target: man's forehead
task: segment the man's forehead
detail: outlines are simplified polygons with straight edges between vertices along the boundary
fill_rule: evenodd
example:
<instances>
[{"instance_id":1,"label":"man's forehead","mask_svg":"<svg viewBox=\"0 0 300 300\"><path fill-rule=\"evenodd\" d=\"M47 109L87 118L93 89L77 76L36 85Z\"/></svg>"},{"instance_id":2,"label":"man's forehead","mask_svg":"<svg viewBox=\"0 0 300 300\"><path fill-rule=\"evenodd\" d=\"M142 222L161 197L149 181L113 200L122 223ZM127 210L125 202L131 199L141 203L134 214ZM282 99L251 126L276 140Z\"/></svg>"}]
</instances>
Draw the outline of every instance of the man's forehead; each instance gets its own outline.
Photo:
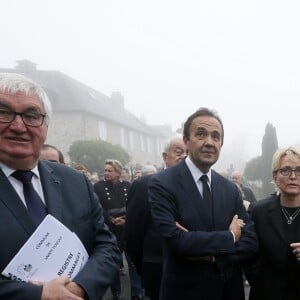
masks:
<instances>
[{"instance_id":1,"label":"man's forehead","mask_svg":"<svg viewBox=\"0 0 300 300\"><path fill-rule=\"evenodd\" d=\"M172 143L170 148L175 149L180 149L185 148L184 142L182 141L177 141Z\"/></svg>"},{"instance_id":2,"label":"man's forehead","mask_svg":"<svg viewBox=\"0 0 300 300\"><path fill-rule=\"evenodd\" d=\"M35 100L40 100L37 95L31 92L27 93L23 92L11 93L13 92L4 91L0 91L0 99L6 100L7 99L21 99L23 98Z\"/></svg>"},{"instance_id":3,"label":"man's forehead","mask_svg":"<svg viewBox=\"0 0 300 300\"><path fill-rule=\"evenodd\" d=\"M221 125L218 120L213 117L207 116L199 116L193 120L192 125L193 126L197 128L201 127L205 128L212 129L216 130L217 129L221 130Z\"/></svg>"}]
</instances>

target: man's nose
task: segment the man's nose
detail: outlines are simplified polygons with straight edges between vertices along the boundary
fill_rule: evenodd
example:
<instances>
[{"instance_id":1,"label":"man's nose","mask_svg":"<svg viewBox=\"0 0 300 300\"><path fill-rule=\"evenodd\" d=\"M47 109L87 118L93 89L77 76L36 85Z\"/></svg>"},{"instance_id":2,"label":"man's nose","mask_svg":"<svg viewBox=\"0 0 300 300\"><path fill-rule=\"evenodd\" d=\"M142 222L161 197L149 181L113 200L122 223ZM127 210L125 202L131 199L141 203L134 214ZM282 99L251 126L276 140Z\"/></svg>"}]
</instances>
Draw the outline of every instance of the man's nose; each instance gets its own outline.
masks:
<instances>
[{"instance_id":1,"label":"man's nose","mask_svg":"<svg viewBox=\"0 0 300 300\"><path fill-rule=\"evenodd\" d=\"M21 115L16 115L13 121L10 123L10 127L15 128L22 128L22 129L26 127L22 118Z\"/></svg>"},{"instance_id":2,"label":"man's nose","mask_svg":"<svg viewBox=\"0 0 300 300\"><path fill-rule=\"evenodd\" d=\"M205 139L205 144L213 145L214 143L214 141L211 135L208 134Z\"/></svg>"}]
</instances>

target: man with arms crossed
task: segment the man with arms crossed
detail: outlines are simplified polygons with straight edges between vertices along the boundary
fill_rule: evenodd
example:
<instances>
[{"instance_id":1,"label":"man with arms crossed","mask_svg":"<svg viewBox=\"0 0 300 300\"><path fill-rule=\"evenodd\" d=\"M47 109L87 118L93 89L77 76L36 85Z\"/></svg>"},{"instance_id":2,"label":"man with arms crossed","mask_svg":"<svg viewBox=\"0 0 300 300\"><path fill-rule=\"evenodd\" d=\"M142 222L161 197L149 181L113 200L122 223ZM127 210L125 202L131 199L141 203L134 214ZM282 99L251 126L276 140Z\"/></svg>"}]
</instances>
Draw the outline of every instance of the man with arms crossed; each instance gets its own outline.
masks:
<instances>
[{"instance_id":1,"label":"man with arms crossed","mask_svg":"<svg viewBox=\"0 0 300 300\"><path fill-rule=\"evenodd\" d=\"M129 191L128 196L126 216L125 232L126 250L138 272L142 277L143 284L145 288L147 296L152 300L158 300L159 298L160 285L162 272L162 250L161 241L159 235L151 217L150 208L148 198L148 184L149 180L153 174L151 175L146 175L134 180ZM166 145L162 155L166 168L170 167L180 162L186 155L185 146L181 137L173 137Z\"/></svg>"},{"instance_id":2,"label":"man with arms crossed","mask_svg":"<svg viewBox=\"0 0 300 300\"><path fill-rule=\"evenodd\" d=\"M149 189L151 212L163 242L163 271L160 296L160 300L194 299L209 300L239 300L244 299L244 290L240 265L255 254L258 246L253 224L246 212L237 186L210 168L217 161L223 142L224 135L223 124L216 113L206 108L201 108L190 116L184 124L184 141L188 154L187 158L175 166L153 176L150 180Z\"/></svg>"}]
</instances>

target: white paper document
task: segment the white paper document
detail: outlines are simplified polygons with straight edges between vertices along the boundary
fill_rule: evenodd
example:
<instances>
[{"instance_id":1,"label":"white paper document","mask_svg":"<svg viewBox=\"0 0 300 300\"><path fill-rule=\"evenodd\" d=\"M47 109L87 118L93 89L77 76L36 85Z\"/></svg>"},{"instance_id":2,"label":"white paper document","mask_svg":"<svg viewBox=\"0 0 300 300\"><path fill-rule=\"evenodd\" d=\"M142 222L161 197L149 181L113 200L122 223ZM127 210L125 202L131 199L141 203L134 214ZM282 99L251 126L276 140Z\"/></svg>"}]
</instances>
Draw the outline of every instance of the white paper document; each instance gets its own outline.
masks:
<instances>
[{"instance_id":1,"label":"white paper document","mask_svg":"<svg viewBox=\"0 0 300 300\"><path fill-rule=\"evenodd\" d=\"M43 221L7 266L2 272L4 276L14 280L26 281L48 281L62 275L73 279L84 266L88 259L88 254L84 246L76 234L72 232L64 225L51 215L47 215Z\"/></svg>"}]
</instances>

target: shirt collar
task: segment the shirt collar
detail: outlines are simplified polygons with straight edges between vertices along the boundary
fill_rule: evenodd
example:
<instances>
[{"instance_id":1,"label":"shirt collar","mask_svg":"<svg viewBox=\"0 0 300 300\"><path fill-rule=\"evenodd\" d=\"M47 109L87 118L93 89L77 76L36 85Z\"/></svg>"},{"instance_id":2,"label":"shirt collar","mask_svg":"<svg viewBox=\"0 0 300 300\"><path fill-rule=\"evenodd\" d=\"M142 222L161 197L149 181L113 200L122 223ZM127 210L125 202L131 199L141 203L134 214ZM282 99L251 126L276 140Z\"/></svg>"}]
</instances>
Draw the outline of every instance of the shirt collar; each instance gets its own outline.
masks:
<instances>
[{"instance_id":1,"label":"shirt collar","mask_svg":"<svg viewBox=\"0 0 300 300\"><path fill-rule=\"evenodd\" d=\"M198 168L193 162L188 155L185 160L186 163L188 168L190 171L195 182L198 182L200 178L203 174L207 175L209 183L210 185L211 181L211 169L209 169L208 173L204 173L200 170Z\"/></svg>"},{"instance_id":2,"label":"shirt collar","mask_svg":"<svg viewBox=\"0 0 300 300\"><path fill-rule=\"evenodd\" d=\"M13 169L9 167L1 162L0 163L0 167L5 175L7 176L5 177L8 177L12 175L12 173L16 171L16 169ZM38 167L37 164L33 169L29 170L32 171L37 178L40 178Z\"/></svg>"}]
</instances>

